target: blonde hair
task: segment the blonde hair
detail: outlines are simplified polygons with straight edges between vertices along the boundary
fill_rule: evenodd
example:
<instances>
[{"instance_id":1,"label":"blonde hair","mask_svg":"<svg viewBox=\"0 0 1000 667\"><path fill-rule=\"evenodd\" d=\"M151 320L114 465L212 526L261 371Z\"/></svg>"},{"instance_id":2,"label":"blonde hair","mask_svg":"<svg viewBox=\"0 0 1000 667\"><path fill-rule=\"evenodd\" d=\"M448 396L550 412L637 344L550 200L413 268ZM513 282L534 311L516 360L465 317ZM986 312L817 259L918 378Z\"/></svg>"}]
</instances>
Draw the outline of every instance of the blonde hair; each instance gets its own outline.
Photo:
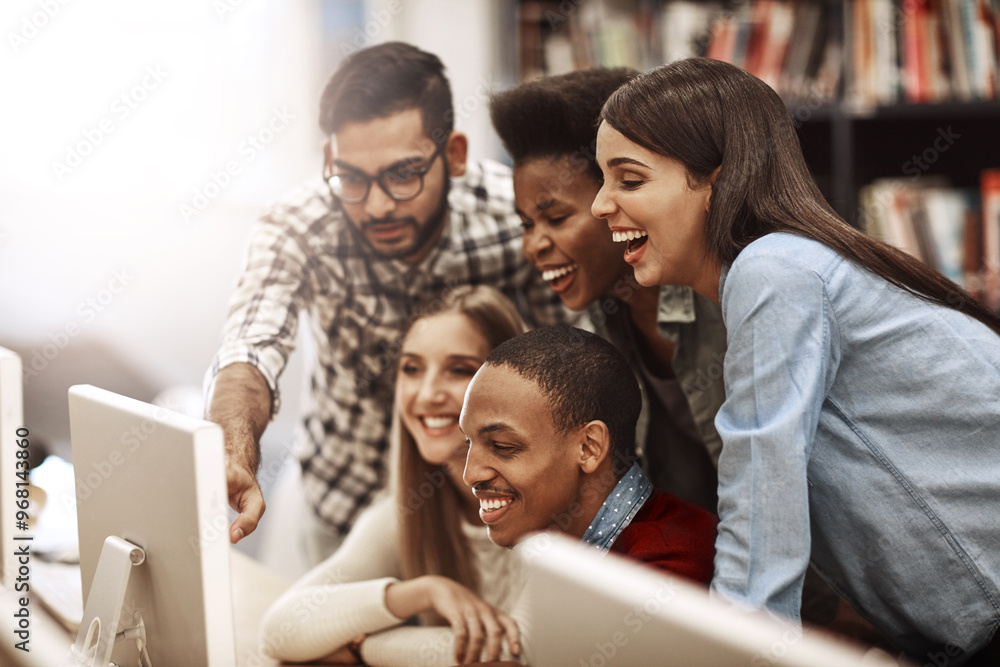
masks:
<instances>
[{"instance_id":1,"label":"blonde hair","mask_svg":"<svg viewBox=\"0 0 1000 667\"><path fill-rule=\"evenodd\" d=\"M479 593L479 575L469 555L468 543L462 530L463 510L460 490L455 487L443 466L430 464L422 458L411 433L401 424L398 399L395 406L391 439L396 454L393 486L400 526L400 553L404 580L426 575L439 575L448 577ZM465 316L485 338L490 349L524 332L524 324L513 303L496 288L485 286L462 286L443 293L441 297L424 308L411 320L407 332L420 320L446 313L457 313ZM430 624L442 624L443 620L435 614L428 614L424 620Z\"/></svg>"}]
</instances>

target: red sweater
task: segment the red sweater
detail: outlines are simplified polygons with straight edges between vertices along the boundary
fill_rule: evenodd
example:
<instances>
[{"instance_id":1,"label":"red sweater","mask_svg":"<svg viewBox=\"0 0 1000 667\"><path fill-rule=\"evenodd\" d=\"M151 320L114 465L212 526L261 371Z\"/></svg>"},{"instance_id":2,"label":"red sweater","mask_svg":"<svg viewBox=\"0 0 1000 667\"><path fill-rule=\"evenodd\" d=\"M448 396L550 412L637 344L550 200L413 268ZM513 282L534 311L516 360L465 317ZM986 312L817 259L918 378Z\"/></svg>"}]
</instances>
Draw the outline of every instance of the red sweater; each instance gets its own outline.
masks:
<instances>
[{"instance_id":1,"label":"red sweater","mask_svg":"<svg viewBox=\"0 0 1000 667\"><path fill-rule=\"evenodd\" d=\"M708 511L660 490L654 490L637 514L612 545L610 551L639 561L643 563L707 585L713 577L717 518Z\"/></svg>"}]
</instances>

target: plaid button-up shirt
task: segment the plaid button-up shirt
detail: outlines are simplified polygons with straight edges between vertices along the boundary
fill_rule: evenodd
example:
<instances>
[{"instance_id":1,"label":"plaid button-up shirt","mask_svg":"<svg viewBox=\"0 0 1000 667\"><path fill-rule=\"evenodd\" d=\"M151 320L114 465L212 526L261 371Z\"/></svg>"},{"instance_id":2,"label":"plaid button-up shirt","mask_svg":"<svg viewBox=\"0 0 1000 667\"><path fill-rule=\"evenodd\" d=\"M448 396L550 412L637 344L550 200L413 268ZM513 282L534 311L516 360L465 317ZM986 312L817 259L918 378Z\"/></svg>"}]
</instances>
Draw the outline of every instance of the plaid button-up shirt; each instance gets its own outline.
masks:
<instances>
[{"instance_id":1,"label":"plaid button-up shirt","mask_svg":"<svg viewBox=\"0 0 1000 667\"><path fill-rule=\"evenodd\" d=\"M446 228L436 247L418 264L380 257L359 236L332 203L323 182L317 180L270 210L254 228L243 272L233 294L221 344L207 376L210 382L222 367L244 361L259 369L271 388L274 414L279 409L278 379L294 347L300 312L306 313L315 345L315 359L308 359L311 382L295 452L301 460L305 493L317 512L334 530L343 534L386 481L388 443L400 338L414 310L458 285L492 284L513 299L530 325L540 326L570 319L559 300L522 255L520 222L514 212L510 169L496 163L469 164L466 176L452 182Z\"/></svg>"}]
</instances>

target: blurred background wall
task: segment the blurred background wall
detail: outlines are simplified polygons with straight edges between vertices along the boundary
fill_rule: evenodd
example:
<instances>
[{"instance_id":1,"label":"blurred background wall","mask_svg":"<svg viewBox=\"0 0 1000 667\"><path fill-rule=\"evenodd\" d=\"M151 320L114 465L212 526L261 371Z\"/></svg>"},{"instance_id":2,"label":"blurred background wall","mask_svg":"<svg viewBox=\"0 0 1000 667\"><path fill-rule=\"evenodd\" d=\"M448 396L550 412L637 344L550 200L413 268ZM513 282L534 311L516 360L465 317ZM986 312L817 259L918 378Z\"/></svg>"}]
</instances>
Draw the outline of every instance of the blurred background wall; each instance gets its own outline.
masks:
<instances>
[{"instance_id":1,"label":"blurred background wall","mask_svg":"<svg viewBox=\"0 0 1000 667\"><path fill-rule=\"evenodd\" d=\"M500 156L484 104L490 88L512 84L508 55L493 24L512 13L500 0L296 0L174 0L170 2L7 0L0 11L0 79L5 100L0 109L0 344L21 353L25 369L25 419L35 439L69 458L66 388L86 382L148 401L170 388L177 407L199 410L201 382L214 352L250 227L265 205L320 171L322 137L316 123L320 91L339 60L355 49L391 39L407 40L440 55L452 79L458 126L470 134L472 158ZM290 448L302 376L297 353L281 382L286 403L264 437L264 491Z\"/></svg>"}]
</instances>

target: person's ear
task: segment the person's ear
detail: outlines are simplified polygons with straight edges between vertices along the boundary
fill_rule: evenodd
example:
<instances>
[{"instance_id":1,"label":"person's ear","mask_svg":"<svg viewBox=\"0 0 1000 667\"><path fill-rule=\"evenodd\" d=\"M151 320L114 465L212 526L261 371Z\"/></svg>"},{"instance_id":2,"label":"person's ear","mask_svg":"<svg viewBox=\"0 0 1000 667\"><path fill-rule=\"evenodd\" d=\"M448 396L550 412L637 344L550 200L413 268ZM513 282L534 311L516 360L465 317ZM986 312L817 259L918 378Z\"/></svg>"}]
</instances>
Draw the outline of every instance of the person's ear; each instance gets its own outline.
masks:
<instances>
[{"instance_id":1,"label":"person's ear","mask_svg":"<svg viewBox=\"0 0 1000 667\"><path fill-rule=\"evenodd\" d=\"M328 139L323 142L322 147L324 158L323 175L324 179L328 178L333 172L333 158L331 141Z\"/></svg>"},{"instance_id":2,"label":"person's ear","mask_svg":"<svg viewBox=\"0 0 1000 667\"><path fill-rule=\"evenodd\" d=\"M449 176L455 178L463 176L466 172L468 141L467 137L463 132L453 131L448 138L445 149L449 170Z\"/></svg>"},{"instance_id":3,"label":"person's ear","mask_svg":"<svg viewBox=\"0 0 1000 667\"><path fill-rule=\"evenodd\" d=\"M711 198L714 188L716 182L721 169L721 165L713 170L707 177L704 182L708 189L705 205L705 210L707 214L709 210Z\"/></svg>"},{"instance_id":4,"label":"person's ear","mask_svg":"<svg viewBox=\"0 0 1000 667\"><path fill-rule=\"evenodd\" d=\"M584 473L591 474L598 470L602 462L609 458L611 447L610 433L606 424L599 420L593 420L584 425L581 432L581 444L579 465Z\"/></svg>"}]
</instances>

